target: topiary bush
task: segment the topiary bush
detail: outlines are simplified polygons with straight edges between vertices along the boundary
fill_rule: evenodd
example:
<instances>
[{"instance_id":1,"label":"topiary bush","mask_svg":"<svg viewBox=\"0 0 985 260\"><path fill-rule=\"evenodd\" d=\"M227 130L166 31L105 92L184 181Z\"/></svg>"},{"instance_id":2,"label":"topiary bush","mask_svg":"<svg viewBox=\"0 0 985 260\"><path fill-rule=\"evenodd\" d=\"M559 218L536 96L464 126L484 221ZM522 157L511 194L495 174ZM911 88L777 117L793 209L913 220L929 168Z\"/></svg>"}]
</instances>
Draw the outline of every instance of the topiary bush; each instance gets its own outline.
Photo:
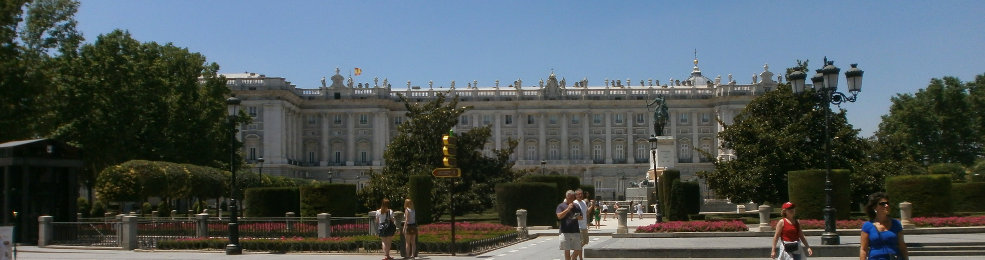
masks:
<instances>
[{"instance_id":1,"label":"topiary bush","mask_svg":"<svg viewBox=\"0 0 985 260\"><path fill-rule=\"evenodd\" d=\"M356 184L333 184L321 183L312 185L300 186L300 216L313 217L320 213L329 213L334 217L354 217L356 212L357 205L356 188Z\"/></svg>"},{"instance_id":2,"label":"topiary bush","mask_svg":"<svg viewBox=\"0 0 985 260\"><path fill-rule=\"evenodd\" d=\"M951 181L951 175L943 174L936 174L932 175L911 175L895 176L887 178L886 183L886 189L891 201L894 206L902 202L907 201L913 204L913 217L942 216L952 215L953 211L950 203L952 186ZM899 210L892 210L893 216L899 217Z\"/></svg>"},{"instance_id":3,"label":"topiary bush","mask_svg":"<svg viewBox=\"0 0 985 260\"><path fill-rule=\"evenodd\" d=\"M100 200L95 200L92 205L92 208L90 212L90 216L93 217L104 217L106 212L106 205Z\"/></svg>"},{"instance_id":4,"label":"topiary bush","mask_svg":"<svg viewBox=\"0 0 985 260\"><path fill-rule=\"evenodd\" d=\"M680 196L681 200L679 201L686 215L696 215L700 213L700 208L703 202L701 197L700 186L698 182L690 181L688 182L681 182L681 191L675 194Z\"/></svg>"},{"instance_id":5,"label":"topiary bush","mask_svg":"<svg viewBox=\"0 0 985 260\"><path fill-rule=\"evenodd\" d=\"M158 217L170 217L171 212L171 208L169 205L169 201L167 200L163 200L157 205L157 209L159 213Z\"/></svg>"},{"instance_id":6,"label":"topiary bush","mask_svg":"<svg viewBox=\"0 0 985 260\"><path fill-rule=\"evenodd\" d=\"M530 182L523 182L521 183L506 183L498 184L494 187L496 195L496 208L501 224L512 226L516 226L516 210L521 209L527 209L527 226L550 226L557 227L557 220L555 209L561 201L557 197L557 189L553 183Z\"/></svg>"},{"instance_id":7,"label":"topiary bush","mask_svg":"<svg viewBox=\"0 0 985 260\"><path fill-rule=\"evenodd\" d=\"M296 187L273 187L269 188L249 188L245 190L244 209L244 216L251 217L284 217L286 212L300 212L300 204L299 189Z\"/></svg>"},{"instance_id":8,"label":"topiary bush","mask_svg":"<svg viewBox=\"0 0 985 260\"><path fill-rule=\"evenodd\" d=\"M91 206L86 198L82 197L78 197L80 198L77 198L77 204L78 208L77 213L81 213L82 217L86 218L90 216Z\"/></svg>"},{"instance_id":9,"label":"topiary bush","mask_svg":"<svg viewBox=\"0 0 985 260\"><path fill-rule=\"evenodd\" d=\"M969 183L952 183L952 209L956 212L985 212L985 203L981 203L985 200L985 182L973 182Z\"/></svg>"},{"instance_id":10,"label":"topiary bush","mask_svg":"<svg viewBox=\"0 0 985 260\"><path fill-rule=\"evenodd\" d=\"M797 205L797 217L801 219L824 219L823 212L826 205L825 182L825 170L812 169L812 170L789 171L787 176L789 201ZM851 211L851 191L849 171L842 169L831 169L832 193L832 205L836 211L836 219L849 219ZM779 205L784 202L774 202Z\"/></svg>"},{"instance_id":11,"label":"topiary bush","mask_svg":"<svg viewBox=\"0 0 985 260\"><path fill-rule=\"evenodd\" d=\"M675 181L679 181L680 177L680 171L675 169L666 169L658 178L657 189L657 193L660 199L662 213L669 213L674 202L672 200L672 186Z\"/></svg>"},{"instance_id":12,"label":"topiary bush","mask_svg":"<svg viewBox=\"0 0 985 260\"><path fill-rule=\"evenodd\" d=\"M414 175L409 177L408 184L410 198L414 203L416 214L416 220L419 225L430 224L433 219L433 212L434 204L432 200L432 194L434 191L434 186L433 177L428 175Z\"/></svg>"},{"instance_id":13,"label":"topiary bush","mask_svg":"<svg viewBox=\"0 0 985 260\"><path fill-rule=\"evenodd\" d=\"M580 185L580 187L578 187L584 191L582 192L587 192L589 195L589 197L586 197L587 199L592 200L599 195L595 193L595 189L594 185Z\"/></svg>"},{"instance_id":14,"label":"topiary bush","mask_svg":"<svg viewBox=\"0 0 985 260\"><path fill-rule=\"evenodd\" d=\"M149 202L145 202L141 204L141 211L140 215L143 216L149 216L153 210L152 204Z\"/></svg>"}]
</instances>

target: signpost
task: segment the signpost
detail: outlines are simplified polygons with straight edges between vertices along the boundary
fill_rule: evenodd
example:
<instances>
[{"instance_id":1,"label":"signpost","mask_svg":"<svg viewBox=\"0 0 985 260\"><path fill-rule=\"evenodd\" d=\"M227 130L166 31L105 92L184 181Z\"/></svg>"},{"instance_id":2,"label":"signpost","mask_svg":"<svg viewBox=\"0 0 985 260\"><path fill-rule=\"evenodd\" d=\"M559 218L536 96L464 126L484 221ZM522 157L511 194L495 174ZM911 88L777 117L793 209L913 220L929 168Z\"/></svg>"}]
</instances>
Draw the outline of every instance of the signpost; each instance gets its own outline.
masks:
<instances>
[{"instance_id":1,"label":"signpost","mask_svg":"<svg viewBox=\"0 0 985 260\"><path fill-rule=\"evenodd\" d=\"M461 177L461 170L458 168L437 168L432 171L432 175L435 177L442 178L456 178Z\"/></svg>"}]
</instances>

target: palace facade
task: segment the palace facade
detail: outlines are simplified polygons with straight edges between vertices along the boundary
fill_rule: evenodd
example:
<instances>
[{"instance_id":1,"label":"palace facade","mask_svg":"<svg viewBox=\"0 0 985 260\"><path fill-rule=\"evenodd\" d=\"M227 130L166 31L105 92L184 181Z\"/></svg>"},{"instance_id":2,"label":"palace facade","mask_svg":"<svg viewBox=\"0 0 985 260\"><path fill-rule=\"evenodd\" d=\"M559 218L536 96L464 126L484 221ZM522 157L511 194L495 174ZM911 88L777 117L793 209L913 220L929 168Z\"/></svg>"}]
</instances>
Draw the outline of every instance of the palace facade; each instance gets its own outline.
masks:
<instances>
[{"instance_id":1,"label":"palace facade","mask_svg":"<svg viewBox=\"0 0 985 260\"><path fill-rule=\"evenodd\" d=\"M537 173L579 176L585 184L594 185L599 196L609 200L623 196L626 188L644 179L651 166L649 137L653 134L653 112L646 105L660 95L666 97L670 118L662 133L673 138L676 148L671 151L660 151L660 163L681 170L683 180L697 179L694 173L714 169L713 160L731 158L732 152L721 148L716 134L723 129L717 119L727 124L756 96L776 88L780 77L774 78L767 65L749 84L739 84L730 78L724 83L719 75L713 80L703 76L696 61L688 79L663 81L604 80L601 85L592 85L585 79L569 84L564 78L558 79L553 72L544 80L530 84L519 79L503 86L497 81L491 86L478 86L478 82L468 82L466 87L456 86L453 80L447 88L428 82L427 86L415 86L408 82L404 88L393 88L388 80L357 83L350 76L347 80L338 71L318 88L299 88L282 78L253 73L225 74L228 86L234 95L243 100L241 107L254 121L242 127L239 137L244 143L243 152L248 162L255 163L253 171L261 171L259 159L263 158L262 173L332 182L357 184L361 188L369 179L364 173L372 168L378 169L385 165L383 154L399 125L406 120L406 111L396 94L402 94L412 101L422 102L434 99L439 92L458 97L462 105L475 107L461 116L455 130L459 132L491 124L493 133L487 149L504 148L510 139L518 140L519 144L513 156L517 168L530 169ZM713 196L701 183L705 198Z\"/></svg>"}]
</instances>

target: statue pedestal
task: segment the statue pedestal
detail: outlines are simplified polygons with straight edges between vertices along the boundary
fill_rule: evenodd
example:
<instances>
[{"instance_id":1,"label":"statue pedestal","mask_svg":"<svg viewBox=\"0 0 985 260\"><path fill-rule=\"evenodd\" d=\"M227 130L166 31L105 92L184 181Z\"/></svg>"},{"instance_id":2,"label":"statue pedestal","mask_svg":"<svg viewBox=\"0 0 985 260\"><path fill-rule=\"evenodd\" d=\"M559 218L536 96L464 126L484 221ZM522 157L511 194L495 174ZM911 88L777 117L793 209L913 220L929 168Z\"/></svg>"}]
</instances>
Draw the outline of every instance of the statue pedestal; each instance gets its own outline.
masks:
<instances>
[{"instance_id":1,"label":"statue pedestal","mask_svg":"<svg viewBox=\"0 0 985 260\"><path fill-rule=\"evenodd\" d=\"M676 140L671 136L657 136L658 141L657 142L656 157L655 159L652 152L650 156L650 167L646 179L655 181L656 172L675 167L676 159Z\"/></svg>"}]
</instances>

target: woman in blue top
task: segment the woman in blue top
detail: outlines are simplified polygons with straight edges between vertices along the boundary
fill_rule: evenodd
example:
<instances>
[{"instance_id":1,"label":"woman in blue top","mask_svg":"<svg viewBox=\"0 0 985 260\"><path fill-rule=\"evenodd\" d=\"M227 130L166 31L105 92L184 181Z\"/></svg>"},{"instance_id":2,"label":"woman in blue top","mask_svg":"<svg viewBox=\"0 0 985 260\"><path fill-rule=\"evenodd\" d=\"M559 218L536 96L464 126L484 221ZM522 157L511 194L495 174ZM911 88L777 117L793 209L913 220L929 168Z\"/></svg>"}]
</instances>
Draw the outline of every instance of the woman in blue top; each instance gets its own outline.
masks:
<instances>
[{"instance_id":1,"label":"woman in blue top","mask_svg":"<svg viewBox=\"0 0 985 260\"><path fill-rule=\"evenodd\" d=\"M899 221L890 217L890 209L889 198L887 194L881 192L877 192L869 196L869 201L865 207L865 210L871 221L864 222L861 231L860 260L883 260L908 259L908 251L904 239L902 225Z\"/></svg>"}]
</instances>

